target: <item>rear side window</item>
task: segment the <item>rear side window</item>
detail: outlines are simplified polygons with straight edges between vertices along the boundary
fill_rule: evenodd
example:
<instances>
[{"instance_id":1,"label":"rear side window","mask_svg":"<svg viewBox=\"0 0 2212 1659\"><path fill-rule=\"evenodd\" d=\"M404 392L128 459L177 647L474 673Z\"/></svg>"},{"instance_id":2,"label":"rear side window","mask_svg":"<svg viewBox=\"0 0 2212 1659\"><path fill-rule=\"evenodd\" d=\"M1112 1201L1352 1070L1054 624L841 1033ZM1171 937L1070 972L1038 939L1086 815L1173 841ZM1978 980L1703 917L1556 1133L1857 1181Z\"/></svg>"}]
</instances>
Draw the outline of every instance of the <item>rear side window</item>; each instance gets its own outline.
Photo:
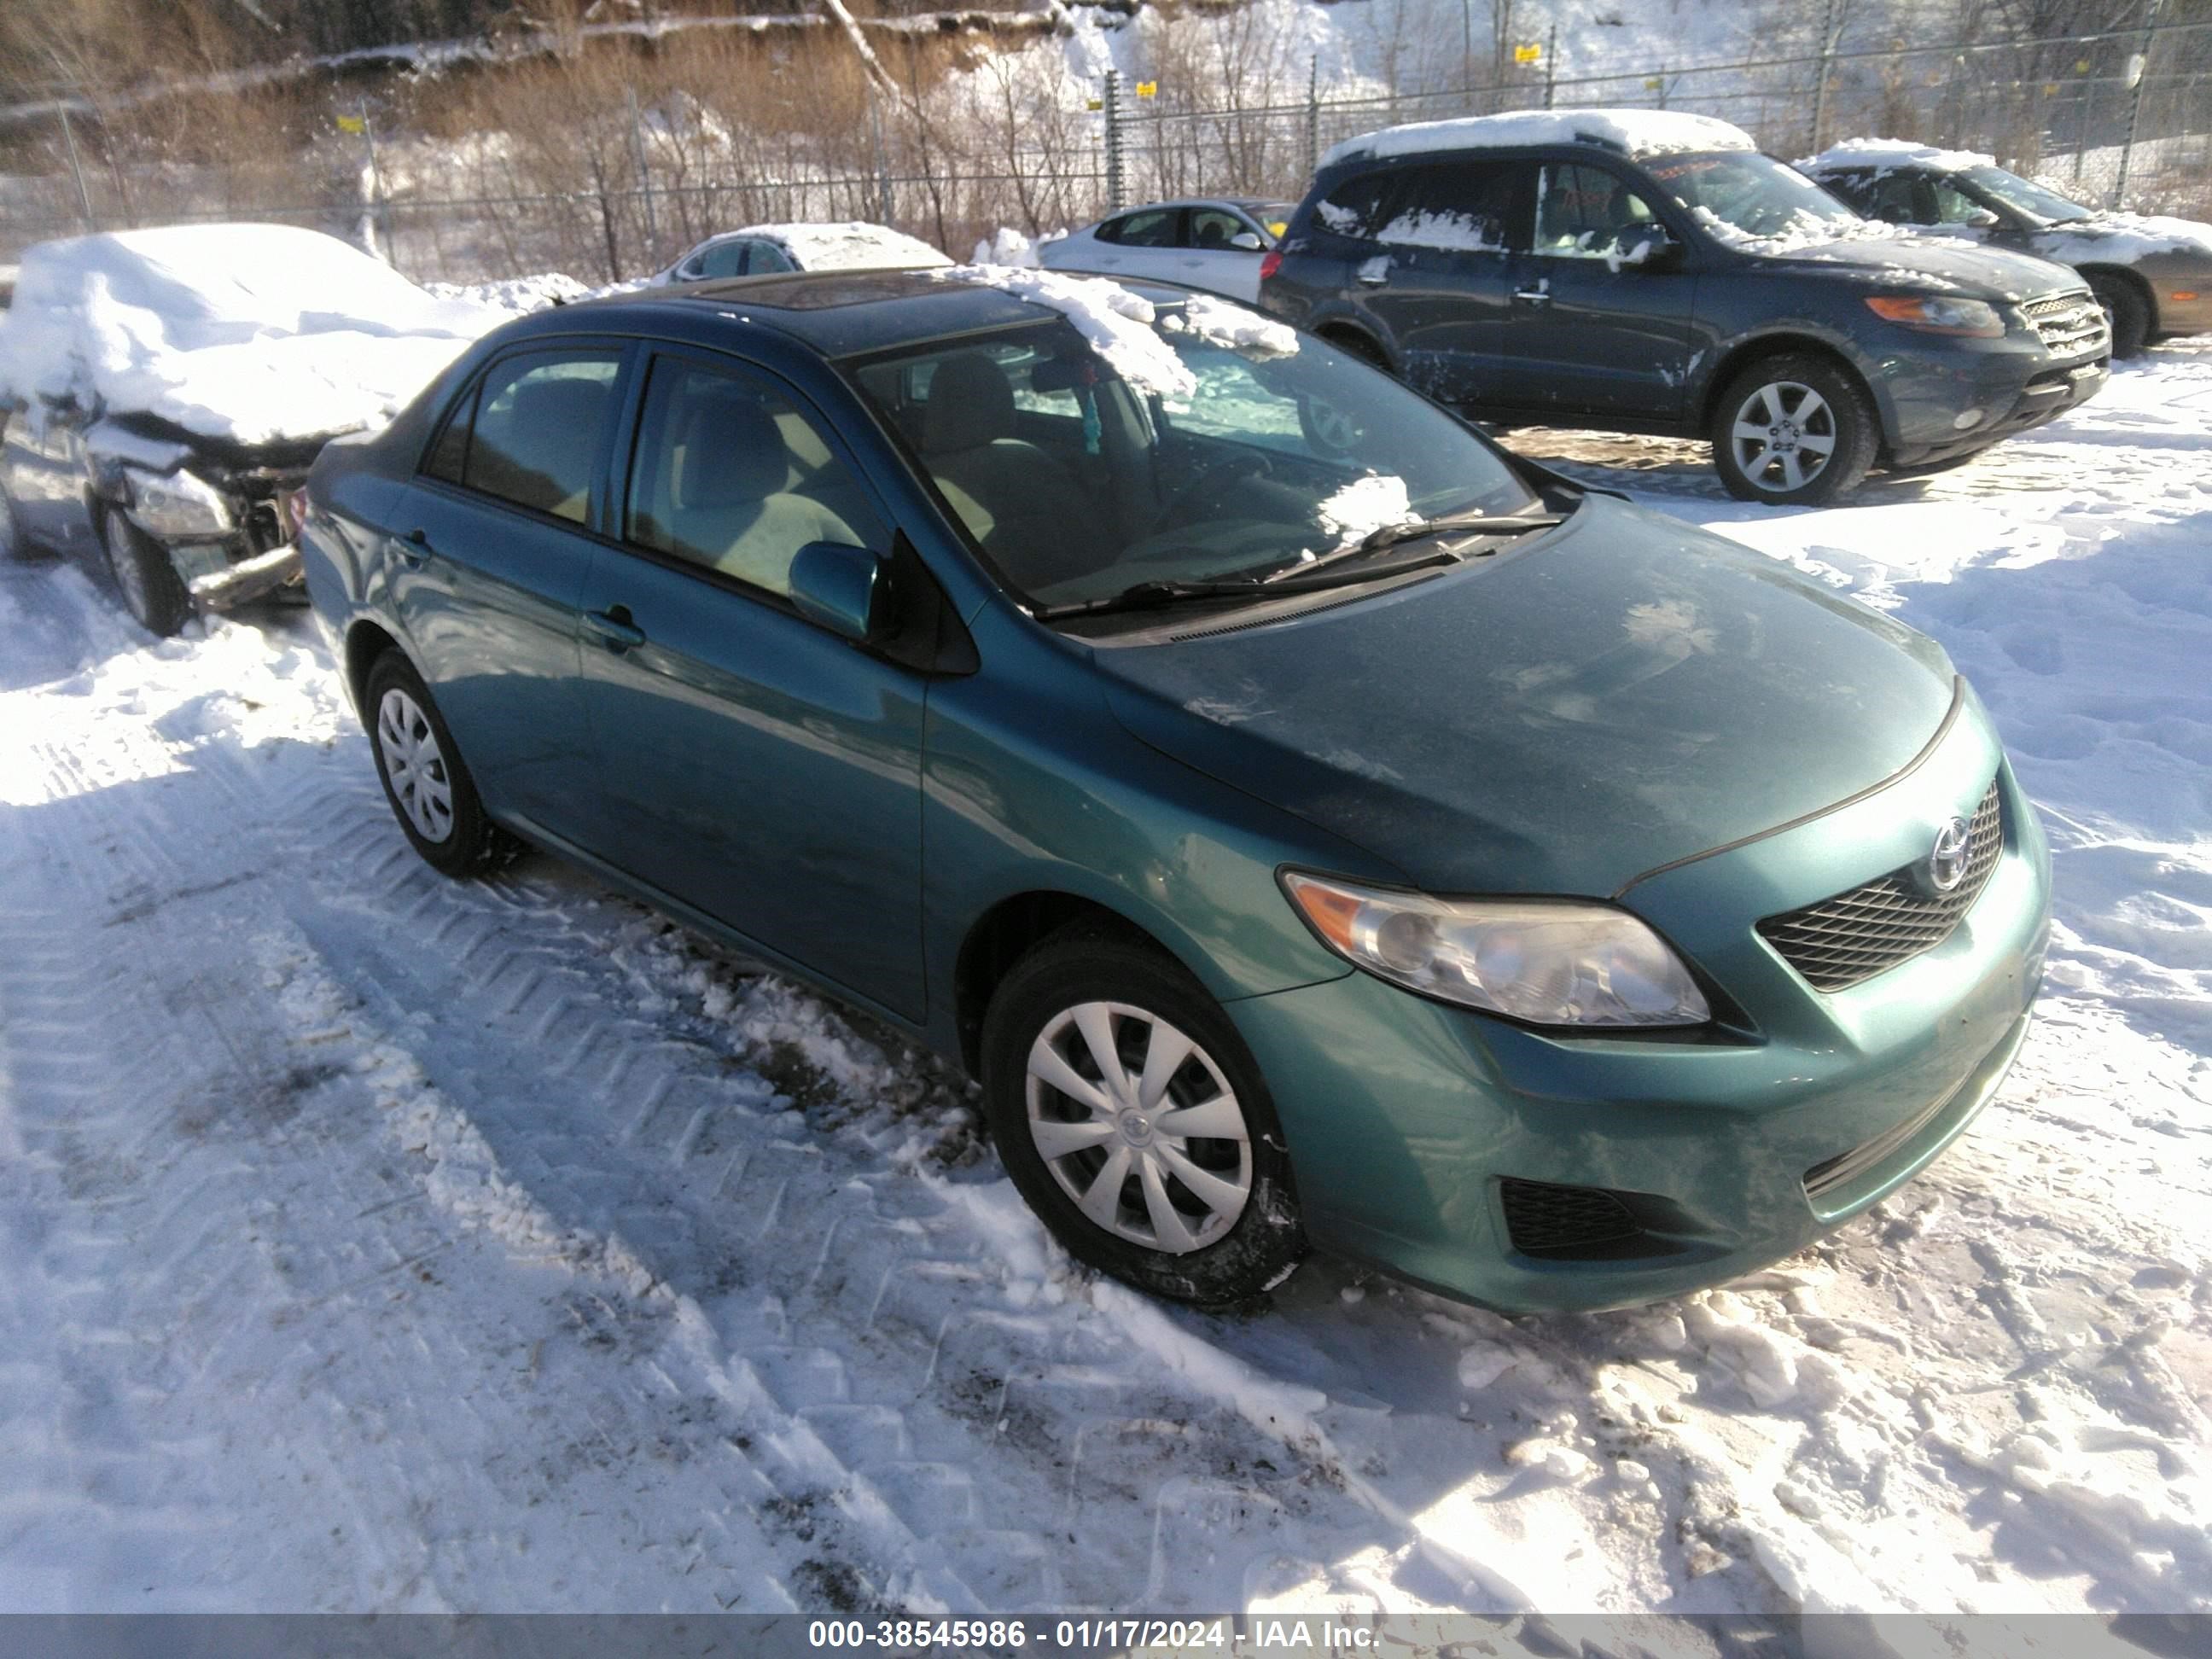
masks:
<instances>
[{"instance_id":1,"label":"rear side window","mask_svg":"<svg viewBox=\"0 0 2212 1659\"><path fill-rule=\"evenodd\" d=\"M1519 168L1509 161L1474 160L1412 167L1401 175L1401 187L1389 203L1389 220L1376 234L1376 240L1390 244L1461 251L1501 252L1507 246L1507 234Z\"/></svg>"},{"instance_id":2,"label":"rear side window","mask_svg":"<svg viewBox=\"0 0 2212 1659\"><path fill-rule=\"evenodd\" d=\"M1396 176L1385 172L1370 172L1342 181L1315 204L1314 228L1326 233L1360 240L1372 239L1381 226L1381 210Z\"/></svg>"},{"instance_id":3,"label":"rear side window","mask_svg":"<svg viewBox=\"0 0 2212 1659\"><path fill-rule=\"evenodd\" d=\"M1920 180L1915 173L1897 171L1875 179L1869 189L1863 191L1859 199L1864 203L1861 210L1866 217L1893 223L1908 224L1925 222L1929 216Z\"/></svg>"},{"instance_id":4,"label":"rear side window","mask_svg":"<svg viewBox=\"0 0 2212 1659\"><path fill-rule=\"evenodd\" d=\"M741 240L715 245L708 248L687 267L687 273L704 278L733 277L744 273L747 243Z\"/></svg>"},{"instance_id":5,"label":"rear side window","mask_svg":"<svg viewBox=\"0 0 2212 1659\"><path fill-rule=\"evenodd\" d=\"M1821 175L1815 181L1864 216L1872 217L1880 216L1871 211L1873 198L1873 177L1863 171Z\"/></svg>"},{"instance_id":6,"label":"rear side window","mask_svg":"<svg viewBox=\"0 0 2212 1659\"><path fill-rule=\"evenodd\" d=\"M798 268L776 244L763 240L752 242L745 269L745 275L757 275L789 272Z\"/></svg>"},{"instance_id":7,"label":"rear side window","mask_svg":"<svg viewBox=\"0 0 2212 1659\"><path fill-rule=\"evenodd\" d=\"M1176 245L1181 210L1170 209L1139 211L1105 223L1098 233L1100 240L1124 246L1145 247L1170 247Z\"/></svg>"},{"instance_id":8,"label":"rear side window","mask_svg":"<svg viewBox=\"0 0 2212 1659\"><path fill-rule=\"evenodd\" d=\"M591 485L612 412L621 358L613 351L574 354L533 353L495 363L479 385L459 480L465 487L514 504L581 524L589 517ZM432 460L441 459L454 428L451 426Z\"/></svg>"}]
</instances>

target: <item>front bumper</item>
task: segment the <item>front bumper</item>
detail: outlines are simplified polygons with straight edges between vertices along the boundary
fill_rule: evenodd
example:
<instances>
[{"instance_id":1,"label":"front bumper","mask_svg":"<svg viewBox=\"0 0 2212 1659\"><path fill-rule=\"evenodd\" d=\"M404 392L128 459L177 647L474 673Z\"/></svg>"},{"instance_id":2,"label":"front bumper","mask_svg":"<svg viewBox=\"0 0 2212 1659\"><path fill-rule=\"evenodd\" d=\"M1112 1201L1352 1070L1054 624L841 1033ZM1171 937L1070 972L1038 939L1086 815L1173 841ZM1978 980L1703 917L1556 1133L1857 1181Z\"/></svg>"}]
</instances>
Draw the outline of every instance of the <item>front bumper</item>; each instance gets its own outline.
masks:
<instances>
[{"instance_id":1,"label":"front bumper","mask_svg":"<svg viewBox=\"0 0 2212 1659\"><path fill-rule=\"evenodd\" d=\"M1966 376L1948 398L1914 399L1907 414L1902 408L1899 436L1890 446L1887 463L1895 467L1928 466L1978 452L2003 440L2042 425L2094 397L2109 381L2109 352L2069 362L2036 362L2014 356L1989 358L1982 372ZM1952 422L1967 408L1984 410L1982 420L1963 433Z\"/></svg>"},{"instance_id":2,"label":"front bumper","mask_svg":"<svg viewBox=\"0 0 2212 1659\"><path fill-rule=\"evenodd\" d=\"M2001 760L1977 709L1912 775L1819 820L1641 882L1623 901L1656 925L1746 1013L1741 1024L1687 1036L1559 1037L1419 999L1363 974L1229 1005L1272 1086L1315 1240L1453 1295L1510 1310L1589 1310L1645 1302L1715 1283L1795 1251L1911 1179L1960 1133L1996 1091L2024 1035L2048 939L2049 858L2035 817L2006 769L1999 772L2006 817L2005 851L1976 902L1943 944L1845 992L1816 993L1752 929L1752 919L1825 896L1925 854L1923 829L1976 799ZM1576 1255L1518 1249L1505 1208L1510 1183L1607 1190L1625 1199L1638 1225L1635 1237Z\"/></svg>"}]
</instances>

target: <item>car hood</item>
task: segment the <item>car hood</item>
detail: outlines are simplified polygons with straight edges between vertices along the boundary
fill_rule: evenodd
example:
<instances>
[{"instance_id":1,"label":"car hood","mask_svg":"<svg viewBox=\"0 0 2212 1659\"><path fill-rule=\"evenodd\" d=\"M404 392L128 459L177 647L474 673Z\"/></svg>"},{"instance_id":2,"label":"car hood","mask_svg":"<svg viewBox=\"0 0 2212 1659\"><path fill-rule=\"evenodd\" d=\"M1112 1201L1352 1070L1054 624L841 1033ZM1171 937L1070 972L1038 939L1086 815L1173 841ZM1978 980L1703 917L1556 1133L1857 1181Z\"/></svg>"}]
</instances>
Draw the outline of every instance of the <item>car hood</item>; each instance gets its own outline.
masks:
<instances>
[{"instance_id":1,"label":"car hood","mask_svg":"<svg viewBox=\"0 0 2212 1659\"><path fill-rule=\"evenodd\" d=\"M2153 254L2194 255L2197 264L2212 264L2212 224L2160 216L2106 213L2087 221L2053 225L2031 233L2028 242L2039 255L2063 262L2104 259L2123 263Z\"/></svg>"},{"instance_id":2,"label":"car hood","mask_svg":"<svg viewBox=\"0 0 2212 1659\"><path fill-rule=\"evenodd\" d=\"M1761 256L1768 260L1813 270L1841 270L1856 279L1872 278L1910 289L1923 289L1997 301L2014 301L2060 289L2081 286L2077 274L2044 259L1941 236L1853 237L1793 246L1786 251Z\"/></svg>"},{"instance_id":3,"label":"car hood","mask_svg":"<svg viewBox=\"0 0 2212 1659\"><path fill-rule=\"evenodd\" d=\"M1761 554L1645 510L1591 495L1561 531L1434 579L1318 613L1206 636L1096 649L1111 709L1132 735L1179 760L1362 846L1430 891L1611 895L1651 870L1800 818L1878 784L1910 763L1941 727L1955 696L1953 668L1933 641Z\"/></svg>"}]
</instances>

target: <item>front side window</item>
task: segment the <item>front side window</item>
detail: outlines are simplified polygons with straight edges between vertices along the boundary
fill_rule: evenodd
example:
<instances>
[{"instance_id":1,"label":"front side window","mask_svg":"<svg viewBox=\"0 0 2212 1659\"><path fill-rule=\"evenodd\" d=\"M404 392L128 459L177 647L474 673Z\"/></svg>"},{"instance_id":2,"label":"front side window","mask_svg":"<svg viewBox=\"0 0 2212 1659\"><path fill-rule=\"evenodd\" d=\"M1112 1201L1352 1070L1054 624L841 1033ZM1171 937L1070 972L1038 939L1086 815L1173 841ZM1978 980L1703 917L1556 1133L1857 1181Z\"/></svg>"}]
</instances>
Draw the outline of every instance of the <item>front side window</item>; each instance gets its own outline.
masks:
<instances>
[{"instance_id":1,"label":"front side window","mask_svg":"<svg viewBox=\"0 0 2212 1659\"><path fill-rule=\"evenodd\" d=\"M1923 222L1927 213L1920 197L1920 183L1917 174L1901 170L1879 176L1854 198L1854 205L1862 204L1868 218L1896 224Z\"/></svg>"},{"instance_id":2,"label":"front side window","mask_svg":"<svg viewBox=\"0 0 2212 1659\"><path fill-rule=\"evenodd\" d=\"M744 274L747 243L741 239L709 246L686 267L686 274L702 278L728 278Z\"/></svg>"},{"instance_id":3,"label":"front side window","mask_svg":"<svg viewBox=\"0 0 2212 1659\"><path fill-rule=\"evenodd\" d=\"M1969 226L1992 217L1989 210L1948 179L1938 176L1928 180L1932 205L1930 222L1944 225Z\"/></svg>"},{"instance_id":4,"label":"front side window","mask_svg":"<svg viewBox=\"0 0 2212 1659\"><path fill-rule=\"evenodd\" d=\"M1629 233L1651 222L1656 216L1648 202L1607 169L1586 165L1547 165L1540 170L1533 251L1538 253L1566 258L1604 258L1619 254Z\"/></svg>"},{"instance_id":5,"label":"front side window","mask_svg":"<svg viewBox=\"0 0 2212 1659\"><path fill-rule=\"evenodd\" d=\"M612 351L577 354L544 352L523 355L496 364L486 374L475 396L473 420L463 441L455 434L465 423L459 415L450 423L430 461L431 476L451 478L437 467L459 463L458 480L464 487L521 507L580 524L589 519L591 488L614 406L621 357Z\"/></svg>"},{"instance_id":6,"label":"front side window","mask_svg":"<svg viewBox=\"0 0 2212 1659\"><path fill-rule=\"evenodd\" d=\"M752 377L672 357L656 361L648 380L630 474L624 517L624 539L781 596L789 593L788 568L800 547L817 540L886 550L889 543L853 475L808 419L785 397Z\"/></svg>"},{"instance_id":7,"label":"front side window","mask_svg":"<svg viewBox=\"0 0 2212 1659\"><path fill-rule=\"evenodd\" d=\"M750 244L750 251L745 270L747 275L774 274L789 272L797 269L795 264L781 247L774 243L763 240L756 240Z\"/></svg>"},{"instance_id":8,"label":"front side window","mask_svg":"<svg viewBox=\"0 0 2212 1659\"><path fill-rule=\"evenodd\" d=\"M1847 234L1863 221L1836 198L1794 169L1755 151L1729 151L1666 156L1644 163L1644 171L1694 219L1723 240Z\"/></svg>"},{"instance_id":9,"label":"front side window","mask_svg":"<svg viewBox=\"0 0 2212 1659\"><path fill-rule=\"evenodd\" d=\"M1150 331L1161 351L1108 357L1063 319L903 349L841 366L886 425L905 434L921 469L1006 584L1026 603L1058 605L1112 596L1135 584L1214 580L1296 569L1388 524L1465 514L1502 514L1525 511L1532 495L1501 455L1462 422L1382 373L1310 337L1279 353L1232 327L1194 301L1200 324L1188 326L1180 308L1163 306ZM1033 410L1016 378L1035 396L1075 405L1076 420ZM928 388L925 408L913 407L916 385ZM1150 361L1131 377L1116 366Z\"/></svg>"},{"instance_id":10,"label":"front side window","mask_svg":"<svg viewBox=\"0 0 2212 1659\"><path fill-rule=\"evenodd\" d=\"M1251 233L1251 228L1237 215L1218 209L1201 208L1190 210L1188 244L1194 248L1212 251L1229 251L1235 235Z\"/></svg>"}]
</instances>

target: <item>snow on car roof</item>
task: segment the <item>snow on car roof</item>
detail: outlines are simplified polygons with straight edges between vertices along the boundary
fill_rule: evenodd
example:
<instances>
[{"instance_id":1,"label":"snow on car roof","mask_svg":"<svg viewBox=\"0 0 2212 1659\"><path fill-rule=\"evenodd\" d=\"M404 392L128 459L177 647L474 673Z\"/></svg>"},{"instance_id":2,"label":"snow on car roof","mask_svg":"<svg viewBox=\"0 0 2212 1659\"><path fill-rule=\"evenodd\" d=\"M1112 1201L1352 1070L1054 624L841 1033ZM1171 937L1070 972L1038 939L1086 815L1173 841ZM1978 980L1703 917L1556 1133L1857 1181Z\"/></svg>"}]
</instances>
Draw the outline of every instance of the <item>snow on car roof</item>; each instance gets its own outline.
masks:
<instances>
[{"instance_id":1,"label":"snow on car roof","mask_svg":"<svg viewBox=\"0 0 2212 1659\"><path fill-rule=\"evenodd\" d=\"M1808 172L1869 167L1882 173L1905 166L1923 166L1943 172L1957 172L1977 167L1996 165L1991 155L1944 149L1912 141L1862 137L1840 143L1796 165Z\"/></svg>"},{"instance_id":2,"label":"snow on car roof","mask_svg":"<svg viewBox=\"0 0 2212 1659\"><path fill-rule=\"evenodd\" d=\"M950 267L954 262L934 247L888 227L865 222L756 225L732 234L767 239L783 247L806 270L903 267Z\"/></svg>"},{"instance_id":3,"label":"snow on car roof","mask_svg":"<svg viewBox=\"0 0 2212 1659\"><path fill-rule=\"evenodd\" d=\"M0 316L0 398L72 402L87 410L151 415L193 433L246 445L321 437L379 423L406 402L471 341L504 319L498 313L457 301L434 298L382 264L327 234L287 226L228 223L94 234L38 245L25 254L13 306Z\"/></svg>"},{"instance_id":4,"label":"snow on car roof","mask_svg":"<svg viewBox=\"0 0 2212 1659\"><path fill-rule=\"evenodd\" d=\"M1334 146L1321 161L1322 168L1355 158L1394 156L1434 151L1597 142L1641 156L1692 151L1757 149L1749 135L1726 121L1685 112L1601 108L1554 111L1522 111L1394 126L1350 139Z\"/></svg>"}]
</instances>

